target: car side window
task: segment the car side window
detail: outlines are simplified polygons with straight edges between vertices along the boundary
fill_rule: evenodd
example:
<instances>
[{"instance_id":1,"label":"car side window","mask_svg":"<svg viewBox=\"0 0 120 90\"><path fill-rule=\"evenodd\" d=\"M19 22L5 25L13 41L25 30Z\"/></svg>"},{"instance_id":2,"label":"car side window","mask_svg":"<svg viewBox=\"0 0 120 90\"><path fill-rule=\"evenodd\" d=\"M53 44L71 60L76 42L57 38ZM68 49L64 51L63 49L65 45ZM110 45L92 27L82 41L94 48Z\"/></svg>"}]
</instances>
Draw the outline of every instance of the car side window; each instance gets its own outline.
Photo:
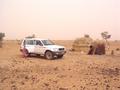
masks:
<instances>
[{"instance_id":1,"label":"car side window","mask_svg":"<svg viewBox=\"0 0 120 90\"><path fill-rule=\"evenodd\" d=\"M28 45L34 45L34 40L25 40L25 44Z\"/></svg>"},{"instance_id":2,"label":"car side window","mask_svg":"<svg viewBox=\"0 0 120 90\"><path fill-rule=\"evenodd\" d=\"M41 42L42 41L36 40L36 45L44 46L43 45Z\"/></svg>"}]
</instances>

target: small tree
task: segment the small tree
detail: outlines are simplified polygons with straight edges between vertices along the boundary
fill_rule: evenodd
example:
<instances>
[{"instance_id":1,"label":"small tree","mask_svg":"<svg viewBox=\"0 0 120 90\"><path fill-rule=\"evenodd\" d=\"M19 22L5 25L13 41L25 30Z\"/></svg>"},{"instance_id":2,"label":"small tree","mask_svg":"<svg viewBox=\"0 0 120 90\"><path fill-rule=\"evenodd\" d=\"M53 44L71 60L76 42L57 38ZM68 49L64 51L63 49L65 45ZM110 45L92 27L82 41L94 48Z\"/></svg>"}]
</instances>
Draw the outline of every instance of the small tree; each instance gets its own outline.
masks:
<instances>
[{"instance_id":1,"label":"small tree","mask_svg":"<svg viewBox=\"0 0 120 90\"><path fill-rule=\"evenodd\" d=\"M85 34L84 36L85 38L89 38L91 37L87 34Z\"/></svg>"},{"instance_id":2,"label":"small tree","mask_svg":"<svg viewBox=\"0 0 120 90\"><path fill-rule=\"evenodd\" d=\"M109 33L105 31L106 32L102 32L101 35L102 37L106 42L108 46L108 50L110 46L110 45L108 41L109 38L110 40L111 36L110 34L109 36Z\"/></svg>"},{"instance_id":3,"label":"small tree","mask_svg":"<svg viewBox=\"0 0 120 90\"><path fill-rule=\"evenodd\" d=\"M5 33L0 32L0 47L2 47L3 36L4 37L5 37Z\"/></svg>"}]
</instances>

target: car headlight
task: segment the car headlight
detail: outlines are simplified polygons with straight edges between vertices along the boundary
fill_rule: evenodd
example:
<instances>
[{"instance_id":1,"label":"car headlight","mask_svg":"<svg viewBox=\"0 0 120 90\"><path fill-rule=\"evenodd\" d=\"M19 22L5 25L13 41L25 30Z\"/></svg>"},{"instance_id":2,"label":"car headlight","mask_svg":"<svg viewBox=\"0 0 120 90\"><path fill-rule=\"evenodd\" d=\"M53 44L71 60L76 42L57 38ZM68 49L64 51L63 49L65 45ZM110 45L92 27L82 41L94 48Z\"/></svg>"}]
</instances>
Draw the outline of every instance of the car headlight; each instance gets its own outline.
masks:
<instances>
[{"instance_id":1,"label":"car headlight","mask_svg":"<svg viewBox=\"0 0 120 90\"><path fill-rule=\"evenodd\" d=\"M58 51L58 48L53 48L53 51Z\"/></svg>"}]
</instances>

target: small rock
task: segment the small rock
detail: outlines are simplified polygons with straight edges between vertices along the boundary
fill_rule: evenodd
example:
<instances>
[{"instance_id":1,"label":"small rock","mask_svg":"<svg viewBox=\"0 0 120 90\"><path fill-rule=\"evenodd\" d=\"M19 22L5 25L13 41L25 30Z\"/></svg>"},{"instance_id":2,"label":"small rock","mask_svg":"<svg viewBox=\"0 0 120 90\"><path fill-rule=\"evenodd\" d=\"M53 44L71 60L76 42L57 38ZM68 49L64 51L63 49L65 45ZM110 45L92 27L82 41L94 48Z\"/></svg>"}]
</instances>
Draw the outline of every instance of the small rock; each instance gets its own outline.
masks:
<instances>
[{"instance_id":1,"label":"small rock","mask_svg":"<svg viewBox=\"0 0 120 90\"><path fill-rule=\"evenodd\" d=\"M108 85L106 85L106 90L109 90L110 86Z\"/></svg>"},{"instance_id":2,"label":"small rock","mask_svg":"<svg viewBox=\"0 0 120 90\"><path fill-rule=\"evenodd\" d=\"M76 87L74 84L73 87Z\"/></svg>"},{"instance_id":3,"label":"small rock","mask_svg":"<svg viewBox=\"0 0 120 90\"><path fill-rule=\"evenodd\" d=\"M21 81L21 85L24 85L26 83L22 82Z\"/></svg>"},{"instance_id":4,"label":"small rock","mask_svg":"<svg viewBox=\"0 0 120 90\"><path fill-rule=\"evenodd\" d=\"M25 76L25 79L29 79L28 76Z\"/></svg>"},{"instance_id":5,"label":"small rock","mask_svg":"<svg viewBox=\"0 0 120 90\"><path fill-rule=\"evenodd\" d=\"M11 88L11 90L17 90L17 87L14 85L12 85Z\"/></svg>"},{"instance_id":6,"label":"small rock","mask_svg":"<svg viewBox=\"0 0 120 90\"><path fill-rule=\"evenodd\" d=\"M59 82L56 80L57 81L52 81L55 83Z\"/></svg>"},{"instance_id":7,"label":"small rock","mask_svg":"<svg viewBox=\"0 0 120 90\"><path fill-rule=\"evenodd\" d=\"M49 86L49 84L48 83L44 83L45 86Z\"/></svg>"},{"instance_id":8,"label":"small rock","mask_svg":"<svg viewBox=\"0 0 120 90\"><path fill-rule=\"evenodd\" d=\"M59 90L68 90L68 88L59 88Z\"/></svg>"},{"instance_id":9,"label":"small rock","mask_svg":"<svg viewBox=\"0 0 120 90\"><path fill-rule=\"evenodd\" d=\"M120 90L120 87L116 87L119 88Z\"/></svg>"},{"instance_id":10,"label":"small rock","mask_svg":"<svg viewBox=\"0 0 120 90\"><path fill-rule=\"evenodd\" d=\"M54 70L57 71L58 69L58 67L55 67Z\"/></svg>"}]
</instances>

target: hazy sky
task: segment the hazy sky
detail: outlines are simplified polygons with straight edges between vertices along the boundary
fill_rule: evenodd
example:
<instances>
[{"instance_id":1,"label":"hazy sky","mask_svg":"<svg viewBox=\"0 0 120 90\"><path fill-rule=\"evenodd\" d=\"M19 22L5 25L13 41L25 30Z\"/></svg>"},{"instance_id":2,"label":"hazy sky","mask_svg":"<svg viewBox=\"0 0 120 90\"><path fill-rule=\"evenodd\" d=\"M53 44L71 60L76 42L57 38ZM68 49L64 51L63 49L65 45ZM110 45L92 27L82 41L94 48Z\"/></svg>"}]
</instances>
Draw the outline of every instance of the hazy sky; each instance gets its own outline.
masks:
<instances>
[{"instance_id":1,"label":"hazy sky","mask_svg":"<svg viewBox=\"0 0 120 90\"><path fill-rule=\"evenodd\" d=\"M6 33L6 39L21 39L28 35L35 34L39 37L43 38L58 39L75 39L75 38L83 36L85 34L89 34L94 38L101 38L100 33L104 31L108 31L112 35L112 39L120 39L120 0L0 0L0 32L2 32Z\"/></svg>"}]
</instances>

